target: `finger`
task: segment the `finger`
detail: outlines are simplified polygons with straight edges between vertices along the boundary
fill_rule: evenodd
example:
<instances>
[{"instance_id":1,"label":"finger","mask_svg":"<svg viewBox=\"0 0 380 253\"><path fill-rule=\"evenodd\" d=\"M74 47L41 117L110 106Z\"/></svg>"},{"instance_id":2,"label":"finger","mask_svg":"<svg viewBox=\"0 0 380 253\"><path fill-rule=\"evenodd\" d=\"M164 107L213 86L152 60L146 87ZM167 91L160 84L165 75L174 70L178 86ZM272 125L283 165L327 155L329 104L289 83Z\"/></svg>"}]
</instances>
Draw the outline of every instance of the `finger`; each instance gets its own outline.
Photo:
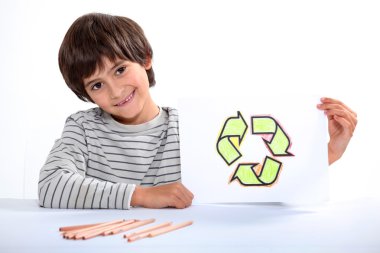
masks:
<instances>
[{"instance_id":1,"label":"finger","mask_svg":"<svg viewBox=\"0 0 380 253\"><path fill-rule=\"evenodd\" d=\"M350 121L352 121L355 126L357 123L357 115L340 104L319 104L321 105L317 105L318 109L327 111L328 110L336 109L339 110L344 111L348 113L347 116L350 117Z\"/></svg>"},{"instance_id":2,"label":"finger","mask_svg":"<svg viewBox=\"0 0 380 253\"><path fill-rule=\"evenodd\" d=\"M346 119L343 117L342 117L335 115L334 117L334 121L335 120L345 129L347 129L350 134L350 136L352 136L354 131L355 127L353 127L351 123Z\"/></svg>"},{"instance_id":3,"label":"finger","mask_svg":"<svg viewBox=\"0 0 380 253\"><path fill-rule=\"evenodd\" d=\"M185 196L188 196L190 200L191 198L191 201L194 197L193 193L181 183L182 186L185 194L187 195Z\"/></svg>"},{"instance_id":4,"label":"finger","mask_svg":"<svg viewBox=\"0 0 380 253\"><path fill-rule=\"evenodd\" d=\"M191 200L195 197L194 196L191 191L186 188L181 182L177 182L173 184L175 185L175 187L182 192L182 194L188 198L190 200Z\"/></svg>"},{"instance_id":5,"label":"finger","mask_svg":"<svg viewBox=\"0 0 380 253\"><path fill-rule=\"evenodd\" d=\"M335 99L327 97L324 97L320 99L322 103L322 104L327 105L333 104L337 104L342 106L356 116L357 116L356 112L355 112L349 107L344 103L342 101Z\"/></svg>"},{"instance_id":6,"label":"finger","mask_svg":"<svg viewBox=\"0 0 380 253\"><path fill-rule=\"evenodd\" d=\"M179 190L179 194L178 198L179 197L185 202L186 206L187 206L191 205L193 198L193 194L182 184L180 184Z\"/></svg>"},{"instance_id":7,"label":"finger","mask_svg":"<svg viewBox=\"0 0 380 253\"><path fill-rule=\"evenodd\" d=\"M173 199L174 203L173 201L173 206L176 208L181 209L185 208L189 205L188 204L181 195L177 196L177 194Z\"/></svg>"},{"instance_id":8,"label":"finger","mask_svg":"<svg viewBox=\"0 0 380 253\"><path fill-rule=\"evenodd\" d=\"M170 196L170 206L177 208L184 208L191 205L192 199L188 192L190 192L179 182L174 182L176 183L171 183L165 186L169 187L171 193Z\"/></svg>"},{"instance_id":9,"label":"finger","mask_svg":"<svg viewBox=\"0 0 380 253\"><path fill-rule=\"evenodd\" d=\"M320 103L322 104L318 104L317 107L322 110L335 109L340 109L350 111L341 104L339 103Z\"/></svg>"},{"instance_id":10,"label":"finger","mask_svg":"<svg viewBox=\"0 0 380 253\"><path fill-rule=\"evenodd\" d=\"M335 110L326 110L325 113L328 117L329 120L336 119L333 117L338 116L344 118L351 123L352 127L355 127L357 122L356 118L354 117L348 112L347 111L334 109Z\"/></svg>"},{"instance_id":11,"label":"finger","mask_svg":"<svg viewBox=\"0 0 380 253\"><path fill-rule=\"evenodd\" d=\"M344 130L342 131L348 131L352 135L355 129L355 127L347 118L340 116L336 114L335 114L331 116L333 120L339 124Z\"/></svg>"},{"instance_id":12,"label":"finger","mask_svg":"<svg viewBox=\"0 0 380 253\"><path fill-rule=\"evenodd\" d=\"M330 122L331 121L332 121L336 123L342 127L343 128L347 128L347 126L346 125L342 125L342 120L340 119L345 119L344 123L345 122L348 122L349 126L348 127L352 133L354 131L355 127L354 123L351 121L346 117L336 114L332 114L327 116ZM337 120L338 119L340 120Z\"/></svg>"}]
</instances>

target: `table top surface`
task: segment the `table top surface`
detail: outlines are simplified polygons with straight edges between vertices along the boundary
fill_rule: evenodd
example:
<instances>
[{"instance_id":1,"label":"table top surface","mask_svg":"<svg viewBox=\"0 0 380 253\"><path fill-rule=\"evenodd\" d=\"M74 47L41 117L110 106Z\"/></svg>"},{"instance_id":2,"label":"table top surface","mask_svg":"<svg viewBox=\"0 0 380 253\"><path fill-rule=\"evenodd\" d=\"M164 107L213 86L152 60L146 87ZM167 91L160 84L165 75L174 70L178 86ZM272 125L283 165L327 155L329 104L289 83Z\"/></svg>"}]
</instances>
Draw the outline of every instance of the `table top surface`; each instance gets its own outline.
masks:
<instances>
[{"instance_id":1,"label":"table top surface","mask_svg":"<svg viewBox=\"0 0 380 253\"><path fill-rule=\"evenodd\" d=\"M380 252L380 199L363 199L339 202L329 202L316 206L291 206L279 203L252 203L207 205L194 205L185 209L156 209L134 208L130 210L85 210L49 209L39 207L36 200L0 199L0 252L126 252L130 250L134 252L193 252L197 251L206 252L241 252L245 251L264 252ZM149 238L130 243L121 237L124 233L110 236L102 236L87 240L64 240L58 231L59 227L110 221L120 219L146 219L155 218L155 224L170 221L177 223L192 220L194 224L185 228L153 238Z\"/></svg>"}]
</instances>

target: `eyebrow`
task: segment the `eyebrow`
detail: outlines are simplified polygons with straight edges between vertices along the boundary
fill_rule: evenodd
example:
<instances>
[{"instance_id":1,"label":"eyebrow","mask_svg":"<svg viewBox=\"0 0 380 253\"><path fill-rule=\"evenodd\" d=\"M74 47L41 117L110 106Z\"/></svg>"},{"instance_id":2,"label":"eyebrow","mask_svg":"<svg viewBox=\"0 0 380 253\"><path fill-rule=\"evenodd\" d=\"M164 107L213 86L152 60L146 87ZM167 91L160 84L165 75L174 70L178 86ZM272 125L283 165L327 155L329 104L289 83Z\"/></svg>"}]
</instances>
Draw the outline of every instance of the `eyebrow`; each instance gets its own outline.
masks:
<instances>
[{"instance_id":1,"label":"eyebrow","mask_svg":"<svg viewBox=\"0 0 380 253\"><path fill-rule=\"evenodd\" d=\"M125 60L120 60L116 62L115 62L114 66L107 71L107 73L111 72L112 71L122 64L124 61ZM96 78L94 79L89 81L84 84L85 89L86 88L90 85L98 80L98 78Z\"/></svg>"}]
</instances>

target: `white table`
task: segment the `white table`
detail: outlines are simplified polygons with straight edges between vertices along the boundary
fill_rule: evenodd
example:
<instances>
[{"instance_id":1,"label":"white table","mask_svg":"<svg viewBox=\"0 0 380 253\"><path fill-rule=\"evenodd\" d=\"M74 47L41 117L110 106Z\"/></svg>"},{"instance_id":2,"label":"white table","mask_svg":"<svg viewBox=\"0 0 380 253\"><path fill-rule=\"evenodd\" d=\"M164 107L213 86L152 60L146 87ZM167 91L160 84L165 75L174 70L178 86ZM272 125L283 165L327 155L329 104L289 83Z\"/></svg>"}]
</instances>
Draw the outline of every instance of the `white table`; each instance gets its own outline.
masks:
<instances>
[{"instance_id":1,"label":"white table","mask_svg":"<svg viewBox=\"0 0 380 253\"><path fill-rule=\"evenodd\" d=\"M40 208L35 200L0 199L0 253L17 252L122 252L227 252L231 253L242 252L324 252L356 252L360 253L373 252L380 253L380 200L368 199L334 203L329 202L317 207L297 207L280 204L243 204L221 205L196 205L183 210L169 209L155 210L151 209L135 208L128 211L118 210L76 210L50 209ZM156 218L155 224L167 221L172 221L176 223L191 220L195 221L193 225L158 237L145 239L130 243L123 239L121 234L104 237L98 237L88 240L66 240L61 237L58 228L64 226L101 222L119 219L132 219Z\"/></svg>"}]
</instances>

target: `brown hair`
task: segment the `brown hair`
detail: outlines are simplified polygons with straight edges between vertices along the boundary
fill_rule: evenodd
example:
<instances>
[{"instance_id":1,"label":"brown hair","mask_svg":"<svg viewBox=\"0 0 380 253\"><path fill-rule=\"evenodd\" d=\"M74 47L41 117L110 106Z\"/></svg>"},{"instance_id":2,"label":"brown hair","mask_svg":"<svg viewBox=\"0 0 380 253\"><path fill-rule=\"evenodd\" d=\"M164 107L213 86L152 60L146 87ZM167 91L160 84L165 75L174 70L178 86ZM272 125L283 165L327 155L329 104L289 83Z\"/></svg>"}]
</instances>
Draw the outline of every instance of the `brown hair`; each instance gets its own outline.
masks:
<instances>
[{"instance_id":1,"label":"brown hair","mask_svg":"<svg viewBox=\"0 0 380 253\"><path fill-rule=\"evenodd\" d=\"M66 34L61 45L58 58L60 70L67 85L81 100L93 102L85 90L83 80L93 74L98 67L103 68L103 57L107 57L110 61L114 61L118 58L138 63L143 66L153 57L153 51L141 27L135 22L127 17L115 16L98 13L90 13L80 17L71 25ZM155 86L155 80L153 68L146 70L149 81L150 87Z\"/></svg>"}]
</instances>

